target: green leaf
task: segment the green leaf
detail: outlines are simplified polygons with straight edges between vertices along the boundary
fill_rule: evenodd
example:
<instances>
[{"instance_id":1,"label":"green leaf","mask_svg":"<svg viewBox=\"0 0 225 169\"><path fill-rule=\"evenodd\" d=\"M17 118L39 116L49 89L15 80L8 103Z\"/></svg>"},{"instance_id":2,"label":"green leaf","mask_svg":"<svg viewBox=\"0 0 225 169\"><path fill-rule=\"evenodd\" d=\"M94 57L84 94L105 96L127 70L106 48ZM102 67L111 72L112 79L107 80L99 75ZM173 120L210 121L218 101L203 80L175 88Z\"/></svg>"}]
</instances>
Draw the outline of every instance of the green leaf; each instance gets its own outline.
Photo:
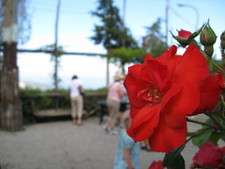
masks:
<instances>
[{"instance_id":1,"label":"green leaf","mask_svg":"<svg viewBox=\"0 0 225 169\"><path fill-rule=\"evenodd\" d=\"M211 129L206 130L203 128L204 129L200 129L196 132L194 133L200 136L198 136L193 138L192 137L192 142L195 146L200 147L204 142L209 141L213 143L214 145L218 145L218 142L221 138L222 140L222 138L221 134L216 131L215 131ZM198 133L202 133L203 134L198 134ZM193 133L192 134L193 136Z\"/></svg>"},{"instance_id":2,"label":"green leaf","mask_svg":"<svg viewBox=\"0 0 225 169\"><path fill-rule=\"evenodd\" d=\"M200 136L195 137L192 139L192 143L196 146L199 147L205 142L209 140L211 134L211 130L209 131L205 131L204 127L203 129L196 130L198 131L194 133L203 133L199 135ZM206 132L203 132L204 131Z\"/></svg>"},{"instance_id":3,"label":"green leaf","mask_svg":"<svg viewBox=\"0 0 225 169\"><path fill-rule=\"evenodd\" d=\"M220 140L221 136L221 134L215 131L216 132L212 132L209 138L209 141L213 143L214 145L218 145L218 141Z\"/></svg>"},{"instance_id":4,"label":"green leaf","mask_svg":"<svg viewBox=\"0 0 225 169\"><path fill-rule=\"evenodd\" d=\"M181 154L180 154L183 149L184 149L185 145L185 144L181 146L165 155L163 161L163 165L167 167L167 169L185 169L185 162Z\"/></svg>"}]
</instances>

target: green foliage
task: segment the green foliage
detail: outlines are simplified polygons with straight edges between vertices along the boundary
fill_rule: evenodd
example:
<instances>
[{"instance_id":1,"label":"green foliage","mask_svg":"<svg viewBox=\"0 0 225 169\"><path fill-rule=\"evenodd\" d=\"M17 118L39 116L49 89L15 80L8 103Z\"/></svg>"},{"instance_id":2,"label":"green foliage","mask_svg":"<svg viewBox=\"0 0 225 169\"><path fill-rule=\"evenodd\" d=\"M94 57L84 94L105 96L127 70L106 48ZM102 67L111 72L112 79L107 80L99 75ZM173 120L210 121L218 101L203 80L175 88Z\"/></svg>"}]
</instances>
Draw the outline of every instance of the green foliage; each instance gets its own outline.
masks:
<instances>
[{"instance_id":1,"label":"green foliage","mask_svg":"<svg viewBox=\"0 0 225 169\"><path fill-rule=\"evenodd\" d=\"M20 95L22 99L22 101L26 101L29 102L29 101L33 102L32 109L34 111L46 109L50 109L55 107L55 92L54 90L42 91L38 89L21 89L20 91ZM58 101L61 108L69 108L70 106L68 91L63 89L62 89L58 91L59 96L57 96Z\"/></svg>"},{"instance_id":2,"label":"green foliage","mask_svg":"<svg viewBox=\"0 0 225 169\"><path fill-rule=\"evenodd\" d=\"M145 57L146 51L142 49L129 49L125 48L121 47L123 48L112 49L109 51L109 55L108 55L111 61L115 63L119 62L122 72L125 72L124 68L125 64L137 62L140 63L142 63Z\"/></svg>"},{"instance_id":3,"label":"green foliage","mask_svg":"<svg viewBox=\"0 0 225 169\"><path fill-rule=\"evenodd\" d=\"M198 136L199 137L194 137L192 140L192 142L195 146L200 147L204 142L209 141L213 143L215 145L217 145L218 140L219 142L220 137L219 133L216 132L216 131L210 130L200 129L198 130L193 134L204 133Z\"/></svg>"},{"instance_id":4,"label":"green foliage","mask_svg":"<svg viewBox=\"0 0 225 169\"><path fill-rule=\"evenodd\" d=\"M131 63L135 61L142 61L144 59L146 52L142 49L134 49L120 48L116 48L118 49L114 49L110 50L109 55L110 58L115 62L120 61L122 65L125 65L127 63Z\"/></svg>"},{"instance_id":5,"label":"green foliage","mask_svg":"<svg viewBox=\"0 0 225 169\"><path fill-rule=\"evenodd\" d=\"M185 169L185 162L181 154L181 153L185 146L185 144L181 146L174 150L170 152L164 156L163 165L167 167L167 169Z\"/></svg>"},{"instance_id":6,"label":"green foliage","mask_svg":"<svg viewBox=\"0 0 225 169\"><path fill-rule=\"evenodd\" d=\"M146 27L147 31L147 35L143 37L144 49L145 49L147 53L151 54L155 58L161 55L168 47L166 43L165 37L161 32L161 20L159 17L156 22L151 26L150 27Z\"/></svg>"},{"instance_id":7,"label":"green foliage","mask_svg":"<svg viewBox=\"0 0 225 169\"><path fill-rule=\"evenodd\" d=\"M26 88L24 89L20 89L19 93L20 95L20 96L24 97L22 96L27 96L31 95L40 94L44 92L39 89L34 89Z\"/></svg>"},{"instance_id":8,"label":"green foliage","mask_svg":"<svg viewBox=\"0 0 225 169\"><path fill-rule=\"evenodd\" d=\"M189 135L190 136L192 137L192 142L195 146L199 147L204 143L208 141L213 143L214 145L218 145L218 141L221 139L223 139L221 136L221 132L220 130L216 130L216 123L215 123L210 119L203 123L202 124L202 128L194 132L190 132Z\"/></svg>"},{"instance_id":9,"label":"green foliage","mask_svg":"<svg viewBox=\"0 0 225 169\"><path fill-rule=\"evenodd\" d=\"M58 57L62 56L64 51L63 46L58 46L57 49L57 54L55 51L55 44L51 44L47 45L41 47L42 50L46 50L50 52L51 50L52 52L52 56L51 54L52 58L51 56L51 61L54 61L56 56Z\"/></svg>"},{"instance_id":10,"label":"green foliage","mask_svg":"<svg viewBox=\"0 0 225 169\"><path fill-rule=\"evenodd\" d=\"M92 12L92 15L97 17L101 20L101 24L99 25L95 25L94 32L96 33L91 37L90 37L95 43L96 44L103 44L103 45L107 50L112 49L119 48L123 46L129 49L133 49L138 47L137 43L133 37L132 36L128 28L124 27L124 23L119 15L119 9L115 6L113 4L113 0L98 0L98 6L96 10L97 11Z\"/></svg>"},{"instance_id":11,"label":"green foliage","mask_svg":"<svg viewBox=\"0 0 225 169\"><path fill-rule=\"evenodd\" d=\"M107 91L108 89L104 87L105 88L101 88L93 90L89 89L90 90L85 90L86 95L87 94L98 93L107 93Z\"/></svg>"}]
</instances>

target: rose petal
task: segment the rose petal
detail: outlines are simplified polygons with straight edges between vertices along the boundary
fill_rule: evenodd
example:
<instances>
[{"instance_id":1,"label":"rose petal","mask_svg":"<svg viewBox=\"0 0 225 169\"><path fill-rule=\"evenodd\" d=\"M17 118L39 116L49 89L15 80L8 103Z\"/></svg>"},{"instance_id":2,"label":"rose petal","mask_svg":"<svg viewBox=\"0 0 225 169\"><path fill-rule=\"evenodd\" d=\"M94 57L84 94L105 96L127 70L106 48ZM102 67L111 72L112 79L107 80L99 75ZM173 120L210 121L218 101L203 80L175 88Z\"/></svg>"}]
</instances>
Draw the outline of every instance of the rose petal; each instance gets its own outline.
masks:
<instances>
[{"instance_id":1,"label":"rose petal","mask_svg":"<svg viewBox=\"0 0 225 169\"><path fill-rule=\"evenodd\" d=\"M145 140L152 135L153 132L156 126L158 125L160 113L160 105L150 106L151 105L146 105L136 114L135 118L132 119L132 122L130 127L127 131L128 135L134 139L136 141L141 141Z\"/></svg>"},{"instance_id":2,"label":"rose petal","mask_svg":"<svg viewBox=\"0 0 225 169\"><path fill-rule=\"evenodd\" d=\"M173 58L173 57L176 53L177 52L177 48L174 44L169 50L164 51L164 53L160 56L156 58L156 60L165 65L167 65L169 61L170 62Z\"/></svg>"},{"instance_id":3,"label":"rose petal","mask_svg":"<svg viewBox=\"0 0 225 169\"><path fill-rule=\"evenodd\" d=\"M198 48L193 45L190 45L187 49L183 56L182 55L183 59L176 65L176 68L174 72L174 77L175 79L184 78L189 79L196 82L197 83L201 83L201 81L205 79L209 74L208 65L207 66L207 61L199 50Z\"/></svg>"},{"instance_id":4,"label":"rose petal","mask_svg":"<svg viewBox=\"0 0 225 169\"><path fill-rule=\"evenodd\" d=\"M165 65L163 65L157 61L155 60L151 60L147 62L144 69L142 71L148 72L148 76L151 81L149 82L151 82L156 86L157 86L159 90L163 90L162 89L164 86L163 85L168 77L169 76L167 68Z\"/></svg>"},{"instance_id":5,"label":"rose petal","mask_svg":"<svg viewBox=\"0 0 225 169\"><path fill-rule=\"evenodd\" d=\"M220 88L220 81L219 76L215 75L214 76L210 76L206 78L203 84L200 88L200 104L198 108L195 112L192 113L192 115L195 115L201 113L205 113L206 110L212 110L216 105L219 99L220 93L223 91Z\"/></svg>"},{"instance_id":6,"label":"rose petal","mask_svg":"<svg viewBox=\"0 0 225 169\"><path fill-rule=\"evenodd\" d=\"M189 37L190 35L191 37L192 33L188 31L180 29L182 30L178 31L178 36L183 38L188 39Z\"/></svg>"},{"instance_id":7,"label":"rose petal","mask_svg":"<svg viewBox=\"0 0 225 169\"><path fill-rule=\"evenodd\" d=\"M171 151L184 144L185 140L186 140L187 130L187 125L185 116L183 116L182 120L181 118L179 123L183 123L183 127L181 127L178 129L170 127L171 126L167 124L167 121L163 115L162 116L161 114L159 123L158 125L151 137L149 137L149 144L152 150L156 151L157 152L163 152L167 153Z\"/></svg>"},{"instance_id":8,"label":"rose petal","mask_svg":"<svg viewBox=\"0 0 225 169\"><path fill-rule=\"evenodd\" d=\"M178 128L183 127L183 123L179 120L184 116L189 115L198 108L199 104L200 94L199 89L196 83L193 82L185 79L180 79L180 81L177 81L176 84L173 84L170 90L167 92L162 101L162 111L164 112L167 122L171 127ZM166 99L170 101L166 102Z\"/></svg>"},{"instance_id":9,"label":"rose petal","mask_svg":"<svg viewBox=\"0 0 225 169\"><path fill-rule=\"evenodd\" d=\"M129 68L129 72L124 81L124 84L127 90L129 101L130 99L131 106L138 107L142 107L146 102L146 101L138 99L138 95L139 91L143 90L143 89L148 87L149 85L149 83L145 81L142 81L142 80L138 78L141 77L140 72L142 68L142 66L138 65L136 65ZM135 85L138 83L140 83L139 85Z\"/></svg>"}]
</instances>

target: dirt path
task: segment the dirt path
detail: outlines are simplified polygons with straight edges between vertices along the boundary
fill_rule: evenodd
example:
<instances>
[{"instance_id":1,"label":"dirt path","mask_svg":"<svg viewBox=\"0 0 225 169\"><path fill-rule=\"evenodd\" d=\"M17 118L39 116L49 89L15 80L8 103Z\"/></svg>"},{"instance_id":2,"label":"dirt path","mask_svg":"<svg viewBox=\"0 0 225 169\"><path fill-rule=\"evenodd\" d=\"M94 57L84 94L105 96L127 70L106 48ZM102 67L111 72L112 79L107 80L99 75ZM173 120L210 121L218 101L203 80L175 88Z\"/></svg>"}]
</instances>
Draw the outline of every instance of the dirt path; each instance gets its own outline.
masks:
<instances>
[{"instance_id":1,"label":"dirt path","mask_svg":"<svg viewBox=\"0 0 225 169\"><path fill-rule=\"evenodd\" d=\"M84 121L84 125L80 127L72 124L71 121L64 121L40 123L28 126L25 126L23 131L12 133L0 131L0 169L111 169L113 165L115 155L119 136L114 136L106 134L98 123L98 118L90 118ZM146 152L142 150L141 153L141 169L147 169L150 163L154 160L163 159L164 153ZM190 144L188 144L183 154L186 161L186 166L190 165L193 155L197 151L195 147ZM192 125L189 129L194 130L198 127Z\"/></svg>"}]
</instances>

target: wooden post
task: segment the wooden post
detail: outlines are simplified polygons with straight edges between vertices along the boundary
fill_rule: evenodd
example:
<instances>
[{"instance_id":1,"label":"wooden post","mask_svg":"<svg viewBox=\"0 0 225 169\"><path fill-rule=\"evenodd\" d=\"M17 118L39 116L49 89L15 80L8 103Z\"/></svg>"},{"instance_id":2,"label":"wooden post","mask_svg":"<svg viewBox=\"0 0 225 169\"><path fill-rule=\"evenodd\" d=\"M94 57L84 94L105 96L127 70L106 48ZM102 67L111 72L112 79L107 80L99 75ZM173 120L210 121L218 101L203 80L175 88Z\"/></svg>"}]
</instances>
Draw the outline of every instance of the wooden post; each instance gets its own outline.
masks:
<instances>
[{"instance_id":1,"label":"wooden post","mask_svg":"<svg viewBox=\"0 0 225 169\"><path fill-rule=\"evenodd\" d=\"M110 67L109 69L110 66L109 59L107 56L106 61L106 89L109 85L110 81L109 77L110 79L109 75L110 77Z\"/></svg>"},{"instance_id":2,"label":"wooden post","mask_svg":"<svg viewBox=\"0 0 225 169\"><path fill-rule=\"evenodd\" d=\"M4 17L2 34L3 38L3 55L4 53L3 61L3 65L1 81L1 101L0 108L1 106L0 113L0 127L5 130L12 131L16 131L22 128L22 110L21 103L19 95L18 75L17 58L17 35L18 31L17 24L17 16L18 0L3 0L4 13Z\"/></svg>"},{"instance_id":3,"label":"wooden post","mask_svg":"<svg viewBox=\"0 0 225 169\"><path fill-rule=\"evenodd\" d=\"M58 90L58 72L59 58L58 43L58 28L59 18L60 8L61 0L58 0L57 7L56 15L55 30L55 36L54 51L55 60L54 77L54 81L55 91L57 94Z\"/></svg>"},{"instance_id":4,"label":"wooden post","mask_svg":"<svg viewBox=\"0 0 225 169\"><path fill-rule=\"evenodd\" d=\"M58 93L58 87L59 81L58 74L59 58L58 43L58 28L59 18L60 10L61 0L58 0L57 7L56 15L55 30L55 36L54 51L55 66L54 69L55 70L54 73L54 81L55 93ZM59 106L59 102L58 97L55 97L55 107L57 110Z\"/></svg>"}]
</instances>

